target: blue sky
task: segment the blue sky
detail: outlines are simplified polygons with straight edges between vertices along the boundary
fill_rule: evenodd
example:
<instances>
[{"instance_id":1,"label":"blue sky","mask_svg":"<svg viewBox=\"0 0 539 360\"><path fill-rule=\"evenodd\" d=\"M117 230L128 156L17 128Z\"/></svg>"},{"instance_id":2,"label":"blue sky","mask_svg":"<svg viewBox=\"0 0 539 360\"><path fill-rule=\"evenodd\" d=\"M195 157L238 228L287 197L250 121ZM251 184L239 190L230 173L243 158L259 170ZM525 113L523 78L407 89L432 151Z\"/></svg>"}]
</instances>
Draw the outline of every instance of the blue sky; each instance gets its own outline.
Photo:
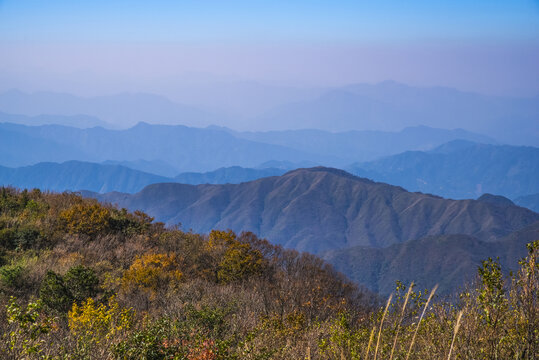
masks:
<instances>
[{"instance_id":1,"label":"blue sky","mask_svg":"<svg viewBox=\"0 0 539 360\"><path fill-rule=\"evenodd\" d=\"M245 42L256 41L342 41L346 42L363 41L407 41L421 39L472 40L537 40L539 36L539 4L538 0L410 1L383 0L371 1L328 1L312 0L308 1L276 0L268 1L200 0L166 1L162 0L148 1L133 0L129 1L2 0L0 4L0 38L5 41L37 41L44 42L79 41L101 41L105 42L124 41L170 42L209 41Z\"/></svg>"},{"instance_id":2,"label":"blue sky","mask_svg":"<svg viewBox=\"0 0 539 360\"><path fill-rule=\"evenodd\" d=\"M84 85L89 92L120 90L127 79L149 84L155 79L192 73L212 74L216 76L292 85L311 86L338 85L353 82L373 82L392 80L423 86L441 85L485 93L533 96L539 93L539 0L408 1L384 0L327 1L311 0L236 1L232 0L122 1L0 0L0 90L13 87L29 90L56 90L80 92ZM124 90L144 90L144 84Z\"/></svg>"}]
</instances>

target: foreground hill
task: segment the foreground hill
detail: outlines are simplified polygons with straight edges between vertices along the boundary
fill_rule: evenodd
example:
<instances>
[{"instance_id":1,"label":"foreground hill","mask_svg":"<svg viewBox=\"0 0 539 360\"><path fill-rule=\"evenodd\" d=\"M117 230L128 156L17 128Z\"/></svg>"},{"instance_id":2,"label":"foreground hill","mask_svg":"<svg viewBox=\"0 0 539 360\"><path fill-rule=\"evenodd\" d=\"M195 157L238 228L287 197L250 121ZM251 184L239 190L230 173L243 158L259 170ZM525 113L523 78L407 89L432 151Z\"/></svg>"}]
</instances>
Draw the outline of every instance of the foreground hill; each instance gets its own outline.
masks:
<instances>
[{"instance_id":1,"label":"foreground hill","mask_svg":"<svg viewBox=\"0 0 539 360\"><path fill-rule=\"evenodd\" d=\"M318 253L328 250L358 246L383 247L431 235L454 234L466 234L484 241L492 241L539 220L539 214L517 206L472 200L448 200L430 195L408 192L402 188L359 178L340 170L321 167L291 171L281 176L269 177L246 183L231 185L216 185L154 184L133 195L118 193L94 195L98 200L114 203L132 210L140 209L171 225L181 223L183 228L205 233L213 229L249 230L275 243L300 250Z\"/></svg>"},{"instance_id":2,"label":"foreground hill","mask_svg":"<svg viewBox=\"0 0 539 360\"><path fill-rule=\"evenodd\" d=\"M439 283L441 293L450 293L460 286L474 280L476 276L475 270L480 266L482 261L488 258L499 258L504 272L518 269L518 260L526 255L526 244L539 239L539 221L521 230L514 232L494 243L482 241L472 236L466 235L447 235L431 236L383 248L357 247L330 251L324 254L324 259L331 263L340 271L359 283L378 293L388 294L393 291L397 280L407 283L413 281L421 288L430 288Z\"/></svg>"},{"instance_id":3,"label":"foreground hill","mask_svg":"<svg viewBox=\"0 0 539 360\"><path fill-rule=\"evenodd\" d=\"M310 358L324 360L371 358L389 359L394 352L408 360L444 359L451 350L457 359L535 359L539 349L535 330L539 328L539 310L535 305L539 299L538 259L539 241L528 244L529 254L518 270L506 280L495 261L486 261L479 269L480 278L464 292L454 294L459 300L450 304L437 296L436 288L418 291L407 283L400 285L385 307L378 297L354 284L318 257L273 245L251 233L216 231L204 235L167 228L139 210L132 213L69 193L45 193L35 189L31 191L1 187L0 193L0 359L196 359L203 360L270 359L274 360ZM496 326L485 320L486 315L496 319ZM372 346L376 329L379 348ZM399 324L400 335L395 337L395 324Z\"/></svg>"},{"instance_id":4,"label":"foreground hill","mask_svg":"<svg viewBox=\"0 0 539 360\"><path fill-rule=\"evenodd\" d=\"M41 163L31 166L15 168L0 167L0 185L22 188L36 188L53 191L70 191L87 190L100 193L114 191L119 191L131 193L139 191L146 186L154 183L170 181L168 178L130 169L126 167L117 165L106 165L76 161L69 161L62 163Z\"/></svg>"},{"instance_id":5,"label":"foreground hill","mask_svg":"<svg viewBox=\"0 0 539 360\"><path fill-rule=\"evenodd\" d=\"M539 147L521 147L515 146L479 144L460 140L447 143L431 151L411 151L374 161L355 164L347 169L354 174L404 187L408 190L435 194L445 197L460 199L465 198L475 198L484 193L497 194L512 198L539 192Z\"/></svg>"}]
</instances>

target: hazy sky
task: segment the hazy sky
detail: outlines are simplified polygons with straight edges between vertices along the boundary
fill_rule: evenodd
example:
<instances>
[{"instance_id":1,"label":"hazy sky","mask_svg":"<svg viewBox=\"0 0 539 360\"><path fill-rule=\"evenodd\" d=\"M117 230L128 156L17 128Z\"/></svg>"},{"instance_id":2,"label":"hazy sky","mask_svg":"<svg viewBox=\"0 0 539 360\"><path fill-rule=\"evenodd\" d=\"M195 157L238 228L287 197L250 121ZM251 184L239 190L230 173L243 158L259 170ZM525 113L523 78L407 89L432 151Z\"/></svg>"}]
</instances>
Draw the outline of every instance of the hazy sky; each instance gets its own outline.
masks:
<instances>
[{"instance_id":1,"label":"hazy sky","mask_svg":"<svg viewBox=\"0 0 539 360\"><path fill-rule=\"evenodd\" d=\"M122 1L0 0L0 90L16 86L28 90L67 90L92 93L149 89L164 78L178 76L199 81L216 78L254 80L278 84L327 86L356 82L376 82L390 79L416 85L442 85L492 94L539 95L539 0L409 1L396 0L310 1L275 0L267 1L200 0L184 1Z\"/></svg>"}]
</instances>

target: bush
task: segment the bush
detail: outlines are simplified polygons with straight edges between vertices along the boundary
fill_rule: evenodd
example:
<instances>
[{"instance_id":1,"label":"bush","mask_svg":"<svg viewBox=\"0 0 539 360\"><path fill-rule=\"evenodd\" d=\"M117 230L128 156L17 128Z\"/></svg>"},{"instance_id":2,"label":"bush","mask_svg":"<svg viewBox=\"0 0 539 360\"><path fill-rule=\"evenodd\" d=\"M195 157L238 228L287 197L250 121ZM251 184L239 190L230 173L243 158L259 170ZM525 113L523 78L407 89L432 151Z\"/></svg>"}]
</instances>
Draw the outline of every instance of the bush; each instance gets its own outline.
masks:
<instances>
[{"instance_id":1,"label":"bush","mask_svg":"<svg viewBox=\"0 0 539 360\"><path fill-rule=\"evenodd\" d=\"M39 293L41 301L49 308L61 312L67 312L74 300L73 296L65 284L63 278L59 275L52 271L48 271L41 284Z\"/></svg>"},{"instance_id":2,"label":"bush","mask_svg":"<svg viewBox=\"0 0 539 360\"><path fill-rule=\"evenodd\" d=\"M75 301L82 302L88 298L95 297L98 291L99 280L93 269L78 265L70 268L63 278L65 286L72 296Z\"/></svg>"},{"instance_id":3,"label":"bush","mask_svg":"<svg viewBox=\"0 0 539 360\"><path fill-rule=\"evenodd\" d=\"M24 268L19 265L7 265L0 268L0 279L2 283L6 286L11 288L15 288L20 286L22 282L22 275Z\"/></svg>"}]
</instances>

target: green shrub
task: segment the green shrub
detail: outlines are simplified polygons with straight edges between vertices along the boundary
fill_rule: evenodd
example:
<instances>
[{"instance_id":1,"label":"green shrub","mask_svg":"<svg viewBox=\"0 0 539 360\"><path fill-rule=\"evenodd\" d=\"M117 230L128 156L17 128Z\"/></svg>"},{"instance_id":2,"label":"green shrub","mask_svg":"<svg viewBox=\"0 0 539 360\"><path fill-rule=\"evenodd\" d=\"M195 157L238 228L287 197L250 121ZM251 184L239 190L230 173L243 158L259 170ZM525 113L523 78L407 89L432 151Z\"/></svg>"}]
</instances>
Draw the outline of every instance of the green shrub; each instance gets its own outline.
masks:
<instances>
[{"instance_id":1,"label":"green shrub","mask_svg":"<svg viewBox=\"0 0 539 360\"><path fill-rule=\"evenodd\" d=\"M24 268L19 265L7 265L0 268L0 279L3 285L13 288L20 286L22 282L22 276Z\"/></svg>"},{"instance_id":2,"label":"green shrub","mask_svg":"<svg viewBox=\"0 0 539 360\"><path fill-rule=\"evenodd\" d=\"M98 291L99 280L93 269L80 265L70 268L63 278L65 286L75 301L81 302L91 297L95 297Z\"/></svg>"},{"instance_id":3,"label":"green shrub","mask_svg":"<svg viewBox=\"0 0 539 360\"><path fill-rule=\"evenodd\" d=\"M52 271L48 271L41 284L39 293L42 301L48 308L61 312L67 312L71 306L74 300L73 296L65 284L63 278L59 275Z\"/></svg>"}]
</instances>

